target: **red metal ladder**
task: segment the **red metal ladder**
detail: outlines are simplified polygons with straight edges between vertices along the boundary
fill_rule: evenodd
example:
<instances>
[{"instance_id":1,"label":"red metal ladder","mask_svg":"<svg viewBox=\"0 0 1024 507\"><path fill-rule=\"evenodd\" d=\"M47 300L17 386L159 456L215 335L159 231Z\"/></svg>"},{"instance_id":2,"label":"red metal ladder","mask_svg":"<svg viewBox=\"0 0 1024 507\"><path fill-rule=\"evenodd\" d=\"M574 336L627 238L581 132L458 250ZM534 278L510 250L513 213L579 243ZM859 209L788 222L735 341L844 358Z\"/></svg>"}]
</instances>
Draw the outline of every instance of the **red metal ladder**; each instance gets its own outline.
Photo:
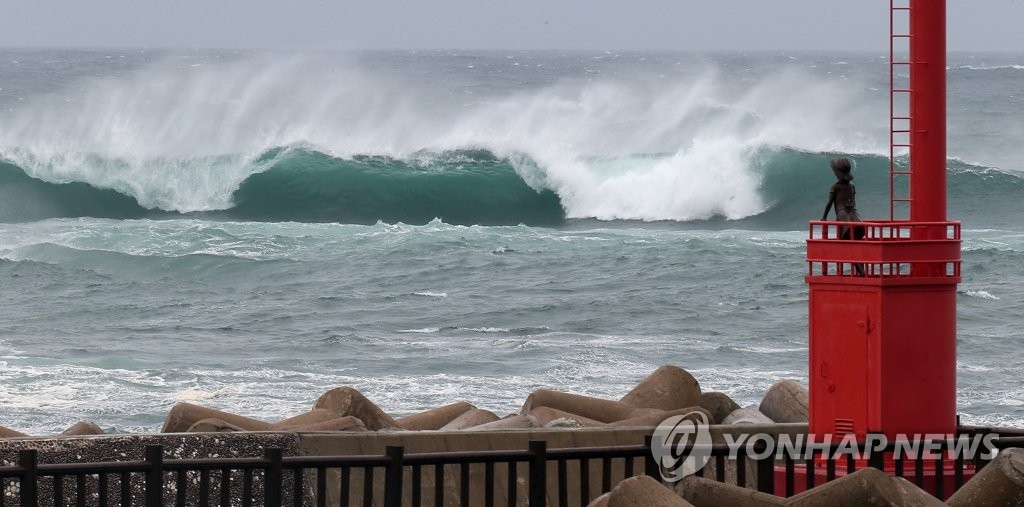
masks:
<instances>
[{"instance_id":1,"label":"red metal ladder","mask_svg":"<svg viewBox=\"0 0 1024 507\"><path fill-rule=\"evenodd\" d=\"M909 0L890 0L889 94L890 112L889 190L890 196L890 220L908 219L912 202L910 195L910 177L912 170L912 163L910 156L912 121L910 111L912 88L910 81L910 45L912 41ZM896 163L897 156L906 154L906 163L902 166ZM896 212L898 206L905 207L905 214ZM898 192L897 187L904 189L906 193Z\"/></svg>"}]
</instances>

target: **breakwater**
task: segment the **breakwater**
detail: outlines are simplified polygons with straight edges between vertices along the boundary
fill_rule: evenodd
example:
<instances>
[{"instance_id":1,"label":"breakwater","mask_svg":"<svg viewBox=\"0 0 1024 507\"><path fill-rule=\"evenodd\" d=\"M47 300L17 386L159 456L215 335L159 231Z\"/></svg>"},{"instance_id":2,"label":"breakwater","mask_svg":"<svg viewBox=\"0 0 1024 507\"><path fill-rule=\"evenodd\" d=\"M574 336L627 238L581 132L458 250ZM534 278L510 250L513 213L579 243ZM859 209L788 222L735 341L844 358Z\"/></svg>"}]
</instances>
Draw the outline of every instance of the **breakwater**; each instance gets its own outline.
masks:
<instances>
[{"instance_id":1,"label":"breakwater","mask_svg":"<svg viewBox=\"0 0 1024 507\"><path fill-rule=\"evenodd\" d=\"M682 367L666 365L657 369L619 399L606 399L547 389L539 389L527 395L519 413L499 414L477 407L468 401L460 400L422 412L401 417L393 416L353 387L345 386L333 388L321 394L308 411L275 421L266 421L253 414L239 414L191 403L177 403L167 414L161 433L249 431L388 431L463 430L476 431L542 428L652 427L672 416L688 415L707 424L778 423L807 422L807 389L794 380L781 380L770 387L759 405L742 407L723 392L702 392L698 380ZM54 437L104 434L102 428L93 421L80 421ZM46 436L25 434L14 428L0 426L0 438Z\"/></svg>"}]
</instances>

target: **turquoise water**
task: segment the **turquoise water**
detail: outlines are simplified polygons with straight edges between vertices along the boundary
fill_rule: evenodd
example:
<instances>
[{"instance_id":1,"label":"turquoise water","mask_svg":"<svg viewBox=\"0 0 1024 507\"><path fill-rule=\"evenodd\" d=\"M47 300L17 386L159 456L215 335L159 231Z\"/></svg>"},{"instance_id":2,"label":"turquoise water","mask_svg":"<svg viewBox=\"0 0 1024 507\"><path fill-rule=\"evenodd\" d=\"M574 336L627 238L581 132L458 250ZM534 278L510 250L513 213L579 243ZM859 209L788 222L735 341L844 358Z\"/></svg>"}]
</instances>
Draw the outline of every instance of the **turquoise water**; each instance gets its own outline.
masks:
<instances>
[{"instance_id":1,"label":"turquoise water","mask_svg":"<svg viewBox=\"0 0 1024 507\"><path fill-rule=\"evenodd\" d=\"M516 411L531 390L543 387L617 398L662 363L688 368L707 390L725 391L744 404L755 403L771 383L784 377L806 380L807 338L804 244L807 220L819 217L831 179L827 159L844 154L856 160L859 206L863 217L887 217L887 67L877 54L371 53L360 54L154 53L142 51L5 51L0 59L0 425L35 434L56 433L84 418L113 433L158 431L170 406L184 400L271 421L308 410L320 393L351 384L396 416L462 399L499 413ZM958 293L958 398L966 423L1024 425L1020 324L1024 230L1015 218L1021 179L1024 55L953 55L950 59L949 216L964 223L964 280Z\"/></svg>"}]
</instances>

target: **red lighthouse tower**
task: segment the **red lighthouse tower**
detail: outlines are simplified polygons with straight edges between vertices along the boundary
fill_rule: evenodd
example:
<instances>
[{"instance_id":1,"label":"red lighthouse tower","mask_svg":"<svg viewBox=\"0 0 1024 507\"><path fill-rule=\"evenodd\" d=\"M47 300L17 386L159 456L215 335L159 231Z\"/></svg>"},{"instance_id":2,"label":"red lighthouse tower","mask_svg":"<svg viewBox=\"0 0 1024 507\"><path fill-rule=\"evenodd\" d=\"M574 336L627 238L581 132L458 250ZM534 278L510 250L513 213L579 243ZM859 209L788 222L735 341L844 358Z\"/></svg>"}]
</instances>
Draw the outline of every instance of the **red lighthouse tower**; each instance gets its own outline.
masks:
<instances>
[{"instance_id":1,"label":"red lighthouse tower","mask_svg":"<svg viewBox=\"0 0 1024 507\"><path fill-rule=\"evenodd\" d=\"M952 434L956 432L956 289L960 279L960 224L946 218L946 92L945 1L936 0L891 0L891 96L890 218L863 222L867 235L861 240L839 240L838 222L811 222L807 250L809 297L809 345L810 433L816 436L832 435L833 440L851 434L863 439L867 433L881 433L891 440L902 434ZM865 276L859 276L853 264L863 264Z\"/></svg>"}]
</instances>

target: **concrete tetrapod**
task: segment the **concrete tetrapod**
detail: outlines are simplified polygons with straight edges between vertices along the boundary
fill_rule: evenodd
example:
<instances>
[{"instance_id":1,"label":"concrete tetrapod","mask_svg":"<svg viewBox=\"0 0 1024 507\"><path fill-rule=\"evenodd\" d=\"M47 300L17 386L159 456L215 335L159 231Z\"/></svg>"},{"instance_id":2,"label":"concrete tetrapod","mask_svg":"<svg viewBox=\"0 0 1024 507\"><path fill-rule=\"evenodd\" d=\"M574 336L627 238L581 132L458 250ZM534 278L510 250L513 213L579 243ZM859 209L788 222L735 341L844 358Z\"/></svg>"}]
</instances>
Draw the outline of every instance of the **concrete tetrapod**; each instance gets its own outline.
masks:
<instances>
[{"instance_id":1,"label":"concrete tetrapod","mask_svg":"<svg viewBox=\"0 0 1024 507\"><path fill-rule=\"evenodd\" d=\"M443 431L454 430L461 430L488 423L497 421L500 419L497 415L490 411L482 409L472 409L460 415L444 426L439 429Z\"/></svg>"},{"instance_id":2,"label":"concrete tetrapod","mask_svg":"<svg viewBox=\"0 0 1024 507\"><path fill-rule=\"evenodd\" d=\"M543 389L539 389L530 394L519 413L528 414L536 407L547 407L583 417L599 422L608 423L632 417L638 408L623 402Z\"/></svg>"},{"instance_id":3,"label":"concrete tetrapod","mask_svg":"<svg viewBox=\"0 0 1024 507\"><path fill-rule=\"evenodd\" d=\"M722 424L725 418L734 411L741 408L732 398L725 394L720 392L703 392L699 399L697 405L708 411L711 415L715 424Z\"/></svg>"},{"instance_id":4,"label":"concrete tetrapod","mask_svg":"<svg viewBox=\"0 0 1024 507\"><path fill-rule=\"evenodd\" d=\"M244 429L226 422L220 419L214 418L205 418L191 425L186 431L190 433L204 433L227 432L240 432L245 431Z\"/></svg>"},{"instance_id":5,"label":"concrete tetrapod","mask_svg":"<svg viewBox=\"0 0 1024 507\"><path fill-rule=\"evenodd\" d=\"M341 416L328 420L291 428L289 431L304 432L346 431L350 432L359 431L366 431L365 424L358 418L351 416Z\"/></svg>"},{"instance_id":6,"label":"concrete tetrapod","mask_svg":"<svg viewBox=\"0 0 1024 507\"><path fill-rule=\"evenodd\" d=\"M697 405L701 392L698 381L687 371L677 366L665 365L657 369L621 398L621 402L639 408L651 408L669 411Z\"/></svg>"},{"instance_id":7,"label":"concrete tetrapod","mask_svg":"<svg viewBox=\"0 0 1024 507\"><path fill-rule=\"evenodd\" d=\"M808 422L809 391L801 384L793 380L782 380L773 384L767 391L759 406L759 411L772 420L779 423L804 423Z\"/></svg>"},{"instance_id":8,"label":"concrete tetrapod","mask_svg":"<svg viewBox=\"0 0 1024 507\"><path fill-rule=\"evenodd\" d=\"M691 476L685 478L677 484L676 491L686 500L696 507L716 507L720 506L741 507L764 507L781 506L785 504L785 499L772 494L759 492L754 490L701 477Z\"/></svg>"},{"instance_id":9,"label":"concrete tetrapod","mask_svg":"<svg viewBox=\"0 0 1024 507\"><path fill-rule=\"evenodd\" d=\"M396 422L401 428L408 430L436 430L442 427L464 413L475 408L472 404L464 401L454 403L397 419Z\"/></svg>"},{"instance_id":10,"label":"concrete tetrapod","mask_svg":"<svg viewBox=\"0 0 1024 507\"><path fill-rule=\"evenodd\" d=\"M322 395L314 404L314 408L320 408L330 410L341 416L352 416L359 419L364 423L367 430L376 431L386 429L401 429L400 425L390 416L352 387L345 386L333 389Z\"/></svg>"},{"instance_id":11,"label":"concrete tetrapod","mask_svg":"<svg viewBox=\"0 0 1024 507\"><path fill-rule=\"evenodd\" d=\"M88 421L81 421L71 426L62 432L59 436L72 436L95 435L101 435L106 433L96 424Z\"/></svg>"},{"instance_id":12,"label":"concrete tetrapod","mask_svg":"<svg viewBox=\"0 0 1024 507\"><path fill-rule=\"evenodd\" d=\"M542 426L535 416L524 414L514 414L499 420L467 428L466 431L487 431L513 429L540 428Z\"/></svg>"},{"instance_id":13,"label":"concrete tetrapod","mask_svg":"<svg viewBox=\"0 0 1024 507\"><path fill-rule=\"evenodd\" d=\"M912 482L901 477L889 477L895 487L902 501L902 505L909 506L929 506L944 507L946 504L920 488Z\"/></svg>"},{"instance_id":14,"label":"concrete tetrapod","mask_svg":"<svg viewBox=\"0 0 1024 507\"><path fill-rule=\"evenodd\" d=\"M188 403L183 402L177 404L169 411L162 429L161 433L176 433L185 432L198 422L204 419L217 419L245 431L267 431L273 429L270 423L222 411Z\"/></svg>"},{"instance_id":15,"label":"concrete tetrapod","mask_svg":"<svg viewBox=\"0 0 1024 507\"><path fill-rule=\"evenodd\" d=\"M332 431L365 431L365 425L358 419L351 416L339 416L333 415L328 419L307 419L302 421L294 420L282 427L273 428L280 431L305 432ZM199 421L188 428L188 433L235 432L245 432L245 429L216 418L207 418Z\"/></svg>"},{"instance_id":16,"label":"concrete tetrapod","mask_svg":"<svg viewBox=\"0 0 1024 507\"><path fill-rule=\"evenodd\" d=\"M30 435L23 433L6 427L0 426L0 438L11 438L26 437Z\"/></svg>"},{"instance_id":17,"label":"concrete tetrapod","mask_svg":"<svg viewBox=\"0 0 1024 507\"><path fill-rule=\"evenodd\" d=\"M606 423L598 421L572 413L566 412L549 407L544 406L540 406L532 409L528 414L536 417L539 423L546 427L557 421L561 422L561 427L595 427L606 426ZM574 421L578 425L569 424L568 421Z\"/></svg>"},{"instance_id":18,"label":"concrete tetrapod","mask_svg":"<svg viewBox=\"0 0 1024 507\"><path fill-rule=\"evenodd\" d=\"M914 507L943 506L942 502L904 479L894 479L880 470L868 467L808 490L789 498L784 505L796 507L877 506L895 506Z\"/></svg>"},{"instance_id":19,"label":"concrete tetrapod","mask_svg":"<svg viewBox=\"0 0 1024 507\"><path fill-rule=\"evenodd\" d=\"M750 408L739 408L730 413L722 422L722 424L774 424L775 422L756 409Z\"/></svg>"},{"instance_id":20,"label":"concrete tetrapod","mask_svg":"<svg viewBox=\"0 0 1024 507\"><path fill-rule=\"evenodd\" d=\"M683 499L670 489L648 475L639 475L622 480L613 488L608 499L607 507L692 507L692 504Z\"/></svg>"},{"instance_id":21,"label":"concrete tetrapod","mask_svg":"<svg viewBox=\"0 0 1024 507\"><path fill-rule=\"evenodd\" d=\"M615 427L658 426L662 422L670 417L679 415L683 415L685 420L690 420L699 423L713 423L712 417L708 411L698 406L694 406L670 411L653 410L649 413L614 422L608 425Z\"/></svg>"},{"instance_id":22,"label":"concrete tetrapod","mask_svg":"<svg viewBox=\"0 0 1024 507\"><path fill-rule=\"evenodd\" d=\"M586 507L608 507L608 503L612 492L608 492L601 495L590 502Z\"/></svg>"},{"instance_id":23,"label":"concrete tetrapod","mask_svg":"<svg viewBox=\"0 0 1024 507\"><path fill-rule=\"evenodd\" d=\"M977 506L1015 506L1024 505L1024 449L1014 448L1009 448L1001 451L997 457L982 469L947 500L947 505L956 507Z\"/></svg>"},{"instance_id":24,"label":"concrete tetrapod","mask_svg":"<svg viewBox=\"0 0 1024 507\"><path fill-rule=\"evenodd\" d=\"M270 426L276 430L290 430L297 428L327 421L339 417L335 412L325 409L314 409L307 412L274 423Z\"/></svg>"}]
</instances>

